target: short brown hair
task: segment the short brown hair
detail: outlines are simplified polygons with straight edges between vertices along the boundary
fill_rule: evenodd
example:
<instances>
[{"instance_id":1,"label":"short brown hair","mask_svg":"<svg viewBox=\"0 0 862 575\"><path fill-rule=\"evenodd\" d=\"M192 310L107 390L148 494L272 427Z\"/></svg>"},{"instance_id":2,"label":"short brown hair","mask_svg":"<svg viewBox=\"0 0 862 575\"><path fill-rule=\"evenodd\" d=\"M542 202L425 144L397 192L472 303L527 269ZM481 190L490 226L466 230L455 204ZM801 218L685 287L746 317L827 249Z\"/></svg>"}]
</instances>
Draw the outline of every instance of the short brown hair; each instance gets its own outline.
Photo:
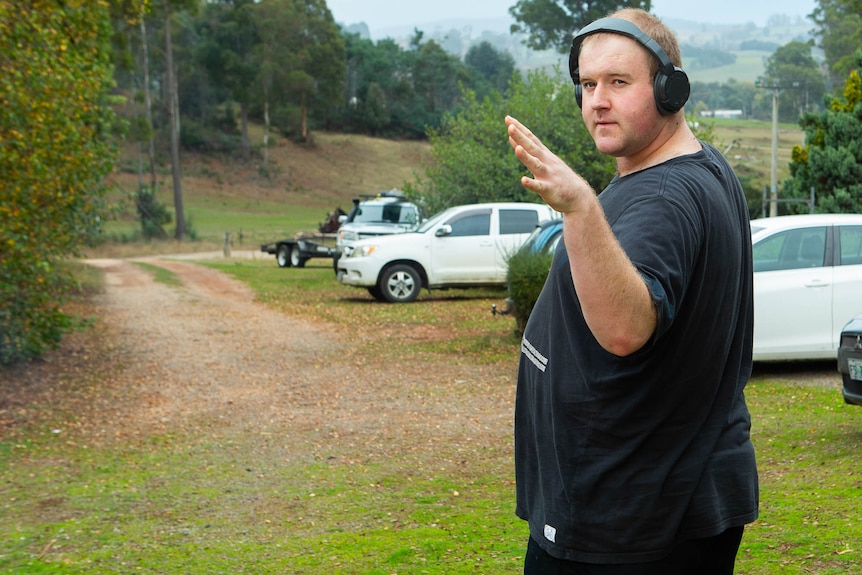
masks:
<instances>
[{"instance_id":1,"label":"short brown hair","mask_svg":"<svg viewBox=\"0 0 862 575\"><path fill-rule=\"evenodd\" d=\"M655 16L643 10L634 8L622 8L609 16L625 20L634 24L658 43L667 54L672 64L677 67L682 68L682 56L678 41L674 32ZM654 65L654 72L658 70L659 65L657 60Z\"/></svg>"}]
</instances>

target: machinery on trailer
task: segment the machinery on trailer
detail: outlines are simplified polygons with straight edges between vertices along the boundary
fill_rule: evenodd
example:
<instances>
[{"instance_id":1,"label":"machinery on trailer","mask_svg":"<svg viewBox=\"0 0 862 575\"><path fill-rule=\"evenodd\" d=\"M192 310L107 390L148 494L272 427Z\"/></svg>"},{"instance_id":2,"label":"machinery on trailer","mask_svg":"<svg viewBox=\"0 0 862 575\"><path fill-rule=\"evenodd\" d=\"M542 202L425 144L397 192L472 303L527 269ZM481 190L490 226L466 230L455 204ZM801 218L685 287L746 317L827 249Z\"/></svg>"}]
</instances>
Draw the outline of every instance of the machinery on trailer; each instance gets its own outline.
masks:
<instances>
[{"instance_id":1,"label":"machinery on trailer","mask_svg":"<svg viewBox=\"0 0 862 575\"><path fill-rule=\"evenodd\" d=\"M292 238L284 239L274 242L261 245L261 251L270 254L274 254L279 267L304 267L306 262L312 258L327 258L332 259L336 253L337 232L346 214L341 208L337 208L327 216L327 220L318 226L318 233L299 233Z\"/></svg>"}]
</instances>

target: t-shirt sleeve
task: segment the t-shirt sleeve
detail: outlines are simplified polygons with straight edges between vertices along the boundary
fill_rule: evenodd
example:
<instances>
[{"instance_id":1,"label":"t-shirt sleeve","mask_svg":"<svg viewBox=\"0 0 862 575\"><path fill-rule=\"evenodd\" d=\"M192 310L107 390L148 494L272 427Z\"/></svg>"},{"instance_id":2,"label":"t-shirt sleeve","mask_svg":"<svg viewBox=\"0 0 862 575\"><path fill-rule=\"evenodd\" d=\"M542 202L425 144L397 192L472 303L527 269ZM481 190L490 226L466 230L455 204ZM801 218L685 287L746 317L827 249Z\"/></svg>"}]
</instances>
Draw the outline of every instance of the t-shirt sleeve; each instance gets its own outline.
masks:
<instances>
[{"instance_id":1,"label":"t-shirt sleeve","mask_svg":"<svg viewBox=\"0 0 862 575\"><path fill-rule=\"evenodd\" d=\"M653 197L636 203L620 215L619 219L612 223L612 227L623 249L643 278L652 296L657 313L657 325L653 340L660 338L672 324L686 296L687 287L698 256L701 234L701 227L697 218L688 210L664 197Z\"/></svg>"}]
</instances>

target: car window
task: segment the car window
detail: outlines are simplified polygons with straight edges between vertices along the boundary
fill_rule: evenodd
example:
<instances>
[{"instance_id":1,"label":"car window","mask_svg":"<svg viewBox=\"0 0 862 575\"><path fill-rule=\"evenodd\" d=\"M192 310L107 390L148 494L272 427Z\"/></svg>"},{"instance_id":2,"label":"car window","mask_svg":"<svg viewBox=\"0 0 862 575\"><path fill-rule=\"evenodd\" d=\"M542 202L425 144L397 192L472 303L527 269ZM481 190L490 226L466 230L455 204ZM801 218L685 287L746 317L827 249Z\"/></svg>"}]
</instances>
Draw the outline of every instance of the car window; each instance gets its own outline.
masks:
<instances>
[{"instance_id":1,"label":"car window","mask_svg":"<svg viewBox=\"0 0 862 575\"><path fill-rule=\"evenodd\" d=\"M840 226L839 231L840 257L840 265L862 265L862 226Z\"/></svg>"},{"instance_id":2,"label":"car window","mask_svg":"<svg viewBox=\"0 0 862 575\"><path fill-rule=\"evenodd\" d=\"M490 235L490 222L491 214L490 210L483 210L464 213L457 216L447 222L451 226L452 230L451 236L469 236Z\"/></svg>"},{"instance_id":3,"label":"car window","mask_svg":"<svg viewBox=\"0 0 862 575\"><path fill-rule=\"evenodd\" d=\"M797 269L823 266L824 261L826 238L826 227L812 227L783 231L767 237L754 244L753 249L754 272Z\"/></svg>"},{"instance_id":4,"label":"car window","mask_svg":"<svg viewBox=\"0 0 862 575\"><path fill-rule=\"evenodd\" d=\"M534 231L538 224L538 213L534 210L503 209L499 211L500 223L500 235L513 234L530 233Z\"/></svg>"}]
</instances>

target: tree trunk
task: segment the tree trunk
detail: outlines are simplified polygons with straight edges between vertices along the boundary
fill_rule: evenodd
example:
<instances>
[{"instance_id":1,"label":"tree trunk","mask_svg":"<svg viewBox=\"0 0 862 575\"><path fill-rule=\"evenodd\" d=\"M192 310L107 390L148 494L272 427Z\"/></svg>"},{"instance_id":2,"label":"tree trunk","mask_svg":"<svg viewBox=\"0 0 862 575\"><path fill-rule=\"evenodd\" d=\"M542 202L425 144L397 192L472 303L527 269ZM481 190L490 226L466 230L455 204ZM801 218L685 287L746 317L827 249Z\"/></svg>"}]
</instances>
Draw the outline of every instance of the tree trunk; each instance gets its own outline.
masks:
<instances>
[{"instance_id":1,"label":"tree trunk","mask_svg":"<svg viewBox=\"0 0 862 575\"><path fill-rule=\"evenodd\" d=\"M241 128L242 150L243 156L247 161L250 157L250 146L248 134L248 104L244 102L240 104Z\"/></svg>"},{"instance_id":2,"label":"tree trunk","mask_svg":"<svg viewBox=\"0 0 862 575\"><path fill-rule=\"evenodd\" d=\"M179 155L179 136L180 128L176 80L174 72L171 35L171 17L170 6L166 0L164 4L165 19L166 64L167 74L167 99L169 115L169 125L171 149L171 159L173 182L176 225L175 232L175 238L181 242L185 236L185 224L181 180L181 171Z\"/></svg>"},{"instance_id":3,"label":"tree trunk","mask_svg":"<svg viewBox=\"0 0 862 575\"><path fill-rule=\"evenodd\" d=\"M268 174L268 157L269 135L269 103L267 98L264 102L264 125L263 148L263 168L264 173Z\"/></svg>"},{"instance_id":4,"label":"tree trunk","mask_svg":"<svg viewBox=\"0 0 862 575\"><path fill-rule=\"evenodd\" d=\"M145 109L146 119L149 130L148 148L150 179L150 189L155 193L157 182L155 159L154 134L152 116L152 105L150 89L149 70L148 44L145 20L142 13L140 23L142 43L143 69L143 78L145 102Z\"/></svg>"},{"instance_id":5,"label":"tree trunk","mask_svg":"<svg viewBox=\"0 0 862 575\"><path fill-rule=\"evenodd\" d=\"M306 142L308 137L307 120L307 114L306 95L304 90L301 97L301 141Z\"/></svg>"}]
</instances>

